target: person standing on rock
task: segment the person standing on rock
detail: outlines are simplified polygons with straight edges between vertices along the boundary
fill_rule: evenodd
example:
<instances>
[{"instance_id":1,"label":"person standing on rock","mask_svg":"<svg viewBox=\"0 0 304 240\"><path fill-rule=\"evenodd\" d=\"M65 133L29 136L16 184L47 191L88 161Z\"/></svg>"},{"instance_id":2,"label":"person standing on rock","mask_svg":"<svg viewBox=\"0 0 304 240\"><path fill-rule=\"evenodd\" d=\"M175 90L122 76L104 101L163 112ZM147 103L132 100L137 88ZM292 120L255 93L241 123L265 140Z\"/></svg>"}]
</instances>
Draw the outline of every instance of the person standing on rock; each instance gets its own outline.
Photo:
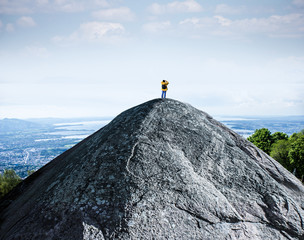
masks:
<instances>
[{"instance_id":1,"label":"person standing on rock","mask_svg":"<svg viewBox=\"0 0 304 240\"><path fill-rule=\"evenodd\" d=\"M161 98L166 98L166 93L168 89L167 85L170 83L166 80L163 80L161 83L162 89L162 93Z\"/></svg>"}]
</instances>

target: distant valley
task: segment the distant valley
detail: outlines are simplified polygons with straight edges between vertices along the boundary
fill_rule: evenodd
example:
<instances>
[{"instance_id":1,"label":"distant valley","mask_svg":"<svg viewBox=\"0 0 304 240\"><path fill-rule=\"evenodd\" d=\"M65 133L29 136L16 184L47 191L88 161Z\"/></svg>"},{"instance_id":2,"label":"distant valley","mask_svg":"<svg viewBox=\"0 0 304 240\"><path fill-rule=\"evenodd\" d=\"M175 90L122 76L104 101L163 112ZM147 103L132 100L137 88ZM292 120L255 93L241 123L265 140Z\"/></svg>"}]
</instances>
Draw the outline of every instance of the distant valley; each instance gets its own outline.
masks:
<instances>
[{"instance_id":1,"label":"distant valley","mask_svg":"<svg viewBox=\"0 0 304 240\"><path fill-rule=\"evenodd\" d=\"M2 172L6 169L14 169L21 178L27 177L27 170L36 170L38 169L56 157L108 123L113 118L98 118L90 119L86 118L84 119L32 119L28 120L12 119L6 119L0 120L0 172Z\"/></svg>"}]
</instances>

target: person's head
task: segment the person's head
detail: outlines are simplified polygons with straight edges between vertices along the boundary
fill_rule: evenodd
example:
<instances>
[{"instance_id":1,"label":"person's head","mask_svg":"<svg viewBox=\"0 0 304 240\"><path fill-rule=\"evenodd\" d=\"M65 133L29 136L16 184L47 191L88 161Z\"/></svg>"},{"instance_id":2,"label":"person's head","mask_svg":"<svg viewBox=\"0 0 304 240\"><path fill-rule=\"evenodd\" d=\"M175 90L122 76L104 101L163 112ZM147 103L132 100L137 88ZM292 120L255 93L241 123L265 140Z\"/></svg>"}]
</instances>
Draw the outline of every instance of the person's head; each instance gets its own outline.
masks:
<instances>
[{"instance_id":1,"label":"person's head","mask_svg":"<svg viewBox=\"0 0 304 240\"><path fill-rule=\"evenodd\" d=\"M166 82L166 80L163 80L163 82Z\"/></svg>"}]
</instances>

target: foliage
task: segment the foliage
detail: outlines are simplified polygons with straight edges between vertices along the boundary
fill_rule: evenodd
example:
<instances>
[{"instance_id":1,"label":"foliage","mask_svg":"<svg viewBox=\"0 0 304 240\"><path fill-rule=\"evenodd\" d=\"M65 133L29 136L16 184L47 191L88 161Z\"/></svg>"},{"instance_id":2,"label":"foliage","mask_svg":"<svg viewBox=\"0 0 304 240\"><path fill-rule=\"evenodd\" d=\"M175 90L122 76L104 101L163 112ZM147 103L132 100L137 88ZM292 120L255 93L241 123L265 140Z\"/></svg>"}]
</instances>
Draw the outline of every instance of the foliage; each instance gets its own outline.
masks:
<instances>
[{"instance_id":1,"label":"foliage","mask_svg":"<svg viewBox=\"0 0 304 240\"><path fill-rule=\"evenodd\" d=\"M292 142L294 142L300 137L304 135L304 130L302 130L302 131L298 133L294 133L290 136L289 140Z\"/></svg>"},{"instance_id":2,"label":"foliage","mask_svg":"<svg viewBox=\"0 0 304 240\"><path fill-rule=\"evenodd\" d=\"M20 182L21 182L21 178L17 175L15 171L11 169L9 170L5 169L3 174L0 174L0 198L1 198L11 190Z\"/></svg>"},{"instance_id":3,"label":"foliage","mask_svg":"<svg viewBox=\"0 0 304 240\"><path fill-rule=\"evenodd\" d=\"M263 128L255 131L255 133L247 139L259 148L268 154L270 153L272 142L273 144L273 140L271 134L271 133L267 128Z\"/></svg>"},{"instance_id":4,"label":"foliage","mask_svg":"<svg viewBox=\"0 0 304 240\"><path fill-rule=\"evenodd\" d=\"M289 160L288 153L289 155L290 144L288 140L279 140L273 144L272 147L270 154L270 156L279 162L283 166L290 171L293 171L293 167Z\"/></svg>"},{"instance_id":5,"label":"foliage","mask_svg":"<svg viewBox=\"0 0 304 240\"><path fill-rule=\"evenodd\" d=\"M286 133L278 132L274 132L276 133L272 134L272 141L275 143L280 140L288 140L288 135Z\"/></svg>"},{"instance_id":6,"label":"foliage","mask_svg":"<svg viewBox=\"0 0 304 240\"><path fill-rule=\"evenodd\" d=\"M301 136L297 138L297 140L292 143L288 155L290 162L294 167L296 170L296 175L301 178L303 177L304 173L304 135L301 135Z\"/></svg>"},{"instance_id":7,"label":"foliage","mask_svg":"<svg viewBox=\"0 0 304 240\"><path fill-rule=\"evenodd\" d=\"M10 191L19 183L22 181L22 180L13 169L6 169L3 174L0 174L0 199ZM29 176L35 172L35 170L28 170L27 172L28 176Z\"/></svg>"},{"instance_id":8,"label":"foliage","mask_svg":"<svg viewBox=\"0 0 304 240\"><path fill-rule=\"evenodd\" d=\"M292 173L295 169L295 175L299 178L303 180L304 174L304 129L298 133L294 133L289 138L287 134L281 132L277 132L273 134L266 128L262 128L255 131L255 133L247 139L254 144L273 158L279 162L279 163Z\"/></svg>"},{"instance_id":9,"label":"foliage","mask_svg":"<svg viewBox=\"0 0 304 240\"><path fill-rule=\"evenodd\" d=\"M28 170L27 173L28 177L29 176L35 172L35 170Z\"/></svg>"}]
</instances>

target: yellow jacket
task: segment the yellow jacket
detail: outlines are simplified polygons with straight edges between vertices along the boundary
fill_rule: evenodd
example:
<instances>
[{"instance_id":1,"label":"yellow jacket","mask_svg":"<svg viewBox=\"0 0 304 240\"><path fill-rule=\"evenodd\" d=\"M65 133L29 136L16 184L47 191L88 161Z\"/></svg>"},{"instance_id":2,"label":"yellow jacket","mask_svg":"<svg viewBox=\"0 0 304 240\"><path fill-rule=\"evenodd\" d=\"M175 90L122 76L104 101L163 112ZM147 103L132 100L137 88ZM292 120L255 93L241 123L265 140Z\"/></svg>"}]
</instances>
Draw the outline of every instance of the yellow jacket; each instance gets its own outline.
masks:
<instances>
[{"instance_id":1,"label":"yellow jacket","mask_svg":"<svg viewBox=\"0 0 304 240\"><path fill-rule=\"evenodd\" d=\"M162 91L167 91L168 90L167 85L170 83L167 81L163 82L163 80L161 83L162 87Z\"/></svg>"}]
</instances>

